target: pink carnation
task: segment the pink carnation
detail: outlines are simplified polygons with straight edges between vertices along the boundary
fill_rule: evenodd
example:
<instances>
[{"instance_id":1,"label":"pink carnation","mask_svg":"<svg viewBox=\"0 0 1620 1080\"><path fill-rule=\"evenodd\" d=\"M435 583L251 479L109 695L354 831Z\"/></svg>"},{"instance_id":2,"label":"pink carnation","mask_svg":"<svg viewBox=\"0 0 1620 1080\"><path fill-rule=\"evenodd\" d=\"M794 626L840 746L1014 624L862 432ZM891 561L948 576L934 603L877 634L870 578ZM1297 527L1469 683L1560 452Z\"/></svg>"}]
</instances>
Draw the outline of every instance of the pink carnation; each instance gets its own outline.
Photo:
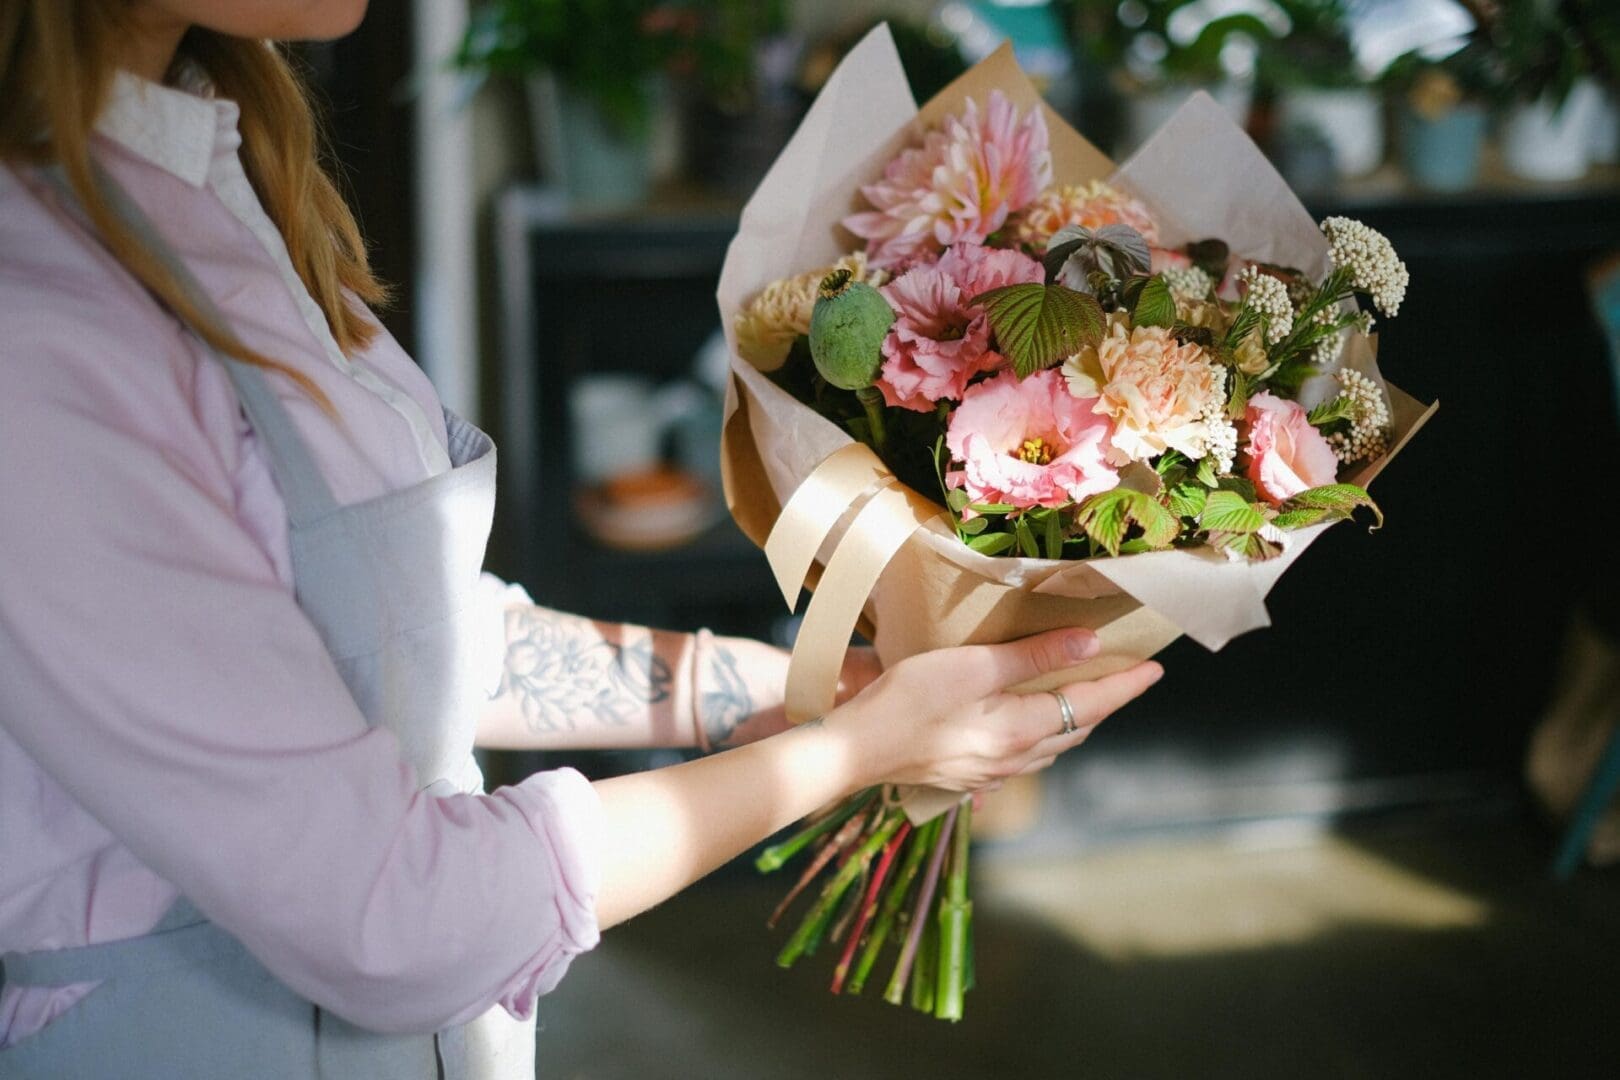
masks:
<instances>
[{"instance_id":1,"label":"pink carnation","mask_svg":"<svg viewBox=\"0 0 1620 1080\"><path fill-rule=\"evenodd\" d=\"M898 316L882 347L885 362L877 385L890 406L929 412L940 399L961 400L971 377L1001 366L1003 357L990 349L991 332L982 308L970 303L973 297L1003 285L1043 281L1041 264L1018 252L966 243L952 246L937 261L912 268L881 289Z\"/></svg>"},{"instance_id":2,"label":"pink carnation","mask_svg":"<svg viewBox=\"0 0 1620 1080\"><path fill-rule=\"evenodd\" d=\"M1045 370L1020 381L1010 370L970 387L948 424L946 442L953 459L963 465L947 477L952 487L963 487L975 502L1002 502L1021 508L1065 505L1117 486L1117 474L1103 459L1111 425L1107 419L1093 411L1094 400L1073 397L1056 370Z\"/></svg>"},{"instance_id":3,"label":"pink carnation","mask_svg":"<svg viewBox=\"0 0 1620 1080\"><path fill-rule=\"evenodd\" d=\"M1247 430L1248 475L1262 498L1275 505L1303 491L1336 482L1338 459L1329 443L1308 420L1306 410L1296 402L1262 392L1249 398L1246 416Z\"/></svg>"},{"instance_id":4,"label":"pink carnation","mask_svg":"<svg viewBox=\"0 0 1620 1080\"><path fill-rule=\"evenodd\" d=\"M961 116L950 116L936 129L928 132L921 147L906 149L886 167L882 180L861 189L873 210L846 217L844 227L868 242L867 256L872 266L891 269L921 255L963 241L981 242L1004 225L1009 215L1030 204L1053 177L1048 132L1040 109L1034 106L1020 119L1017 108L999 91L991 91L984 113L970 97Z\"/></svg>"}]
</instances>

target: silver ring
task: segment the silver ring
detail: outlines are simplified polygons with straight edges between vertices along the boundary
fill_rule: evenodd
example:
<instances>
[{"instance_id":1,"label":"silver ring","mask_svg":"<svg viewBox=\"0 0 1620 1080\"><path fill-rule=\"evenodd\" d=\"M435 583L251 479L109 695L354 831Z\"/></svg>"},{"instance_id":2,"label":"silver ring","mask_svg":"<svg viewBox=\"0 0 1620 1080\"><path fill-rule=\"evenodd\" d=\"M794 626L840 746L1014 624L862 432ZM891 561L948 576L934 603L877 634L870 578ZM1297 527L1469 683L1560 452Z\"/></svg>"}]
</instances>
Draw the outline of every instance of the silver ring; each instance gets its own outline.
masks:
<instances>
[{"instance_id":1,"label":"silver ring","mask_svg":"<svg viewBox=\"0 0 1620 1080\"><path fill-rule=\"evenodd\" d=\"M1075 713L1072 706L1062 692L1054 689L1047 692L1055 697L1060 707L1062 718L1062 729L1060 734L1067 735L1074 733L1077 729Z\"/></svg>"}]
</instances>

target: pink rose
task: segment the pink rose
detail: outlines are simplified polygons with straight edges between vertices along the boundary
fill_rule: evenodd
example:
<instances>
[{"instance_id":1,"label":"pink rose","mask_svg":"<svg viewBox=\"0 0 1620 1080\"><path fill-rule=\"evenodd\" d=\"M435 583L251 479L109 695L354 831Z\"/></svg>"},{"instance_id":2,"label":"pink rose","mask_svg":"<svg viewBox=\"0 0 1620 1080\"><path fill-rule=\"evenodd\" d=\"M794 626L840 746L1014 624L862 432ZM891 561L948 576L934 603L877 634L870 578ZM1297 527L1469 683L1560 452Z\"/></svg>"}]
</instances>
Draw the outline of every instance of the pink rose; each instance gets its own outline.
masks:
<instances>
[{"instance_id":1,"label":"pink rose","mask_svg":"<svg viewBox=\"0 0 1620 1080\"><path fill-rule=\"evenodd\" d=\"M1339 461L1328 442L1308 420L1306 410L1296 402L1276 397L1267 391L1250 397L1246 414L1247 432L1248 475L1265 501L1276 505L1303 491L1336 482Z\"/></svg>"},{"instance_id":2,"label":"pink rose","mask_svg":"<svg viewBox=\"0 0 1620 1080\"><path fill-rule=\"evenodd\" d=\"M1058 370L1045 370L1020 380L1009 370L970 387L948 423L946 442L953 459L963 464L946 478L952 487L963 487L975 502L1002 502L1018 507L1062 506L1116 486L1117 474L1103 459L1112 426L1107 418L1094 412L1095 399L1073 397Z\"/></svg>"}]
</instances>

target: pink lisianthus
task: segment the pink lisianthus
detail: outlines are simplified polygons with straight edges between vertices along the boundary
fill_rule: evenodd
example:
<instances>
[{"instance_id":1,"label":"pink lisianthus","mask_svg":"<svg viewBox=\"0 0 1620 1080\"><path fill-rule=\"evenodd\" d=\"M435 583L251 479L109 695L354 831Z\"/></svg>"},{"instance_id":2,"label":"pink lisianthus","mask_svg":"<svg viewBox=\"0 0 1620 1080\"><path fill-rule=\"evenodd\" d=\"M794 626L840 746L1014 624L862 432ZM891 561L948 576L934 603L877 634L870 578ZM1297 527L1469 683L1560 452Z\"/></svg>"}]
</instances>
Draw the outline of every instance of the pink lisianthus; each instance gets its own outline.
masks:
<instances>
[{"instance_id":1,"label":"pink lisianthus","mask_svg":"<svg viewBox=\"0 0 1620 1080\"><path fill-rule=\"evenodd\" d=\"M1262 498L1275 505L1308 489L1334 483L1337 477L1338 459L1329 443L1308 420L1306 410L1296 402L1280 398L1262 391L1249 399L1246 417L1247 432L1248 474Z\"/></svg>"},{"instance_id":2,"label":"pink lisianthus","mask_svg":"<svg viewBox=\"0 0 1620 1080\"><path fill-rule=\"evenodd\" d=\"M972 298L1001 285L1044 281L1041 264L1018 252L966 243L952 246L937 261L912 268L881 289L898 316L882 347L885 362L877 385L890 406L928 412L941 399L961 400L971 377L1002 365L1002 357L990 348L991 332L982 308L971 303Z\"/></svg>"},{"instance_id":3,"label":"pink lisianthus","mask_svg":"<svg viewBox=\"0 0 1620 1080\"><path fill-rule=\"evenodd\" d=\"M921 255L963 241L981 242L1004 225L1009 215L1029 205L1053 177L1046 124L1039 108L1033 107L1022 117L1006 95L992 90L982 114L976 102L968 98L962 115L947 117L938 129L928 132L922 146L905 150L886 167L882 180L861 189L873 209L847 217L842 224L868 243L867 256L873 267L895 268Z\"/></svg>"},{"instance_id":4,"label":"pink lisianthus","mask_svg":"<svg viewBox=\"0 0 1620 1080\"><path fill-rule=\"evenodd\" d=\"M1019 241L1037 250L1044 250L1050 237L1064 227L1074 225L1093 230L1112 224L1124 224L1137 231L1151 246L1159 243L1156 223L1144 204L1103 181L1095 180L1083 185L1064 185L1046 190L1020 216L1015 233Z\"/></svg>"},{"instance_id":5,"label":"pink lisianthus","mask_svg":"<svg viewBox=\"0 0 1620 1080\"><path fill-rule=\"evenodd\" d=\"M971 387L950 419L945 440L953 459L962 463L962 468L947 475L950 486L964 489L975 502L1001 502L1020 508L1063 506L1117 486L1117 474L1103 459L1112 424L1093 410L1094 401L1071 396L1057 370L1042 370L1021 381L1009 370Z\"/></svg>"}]
</instances>

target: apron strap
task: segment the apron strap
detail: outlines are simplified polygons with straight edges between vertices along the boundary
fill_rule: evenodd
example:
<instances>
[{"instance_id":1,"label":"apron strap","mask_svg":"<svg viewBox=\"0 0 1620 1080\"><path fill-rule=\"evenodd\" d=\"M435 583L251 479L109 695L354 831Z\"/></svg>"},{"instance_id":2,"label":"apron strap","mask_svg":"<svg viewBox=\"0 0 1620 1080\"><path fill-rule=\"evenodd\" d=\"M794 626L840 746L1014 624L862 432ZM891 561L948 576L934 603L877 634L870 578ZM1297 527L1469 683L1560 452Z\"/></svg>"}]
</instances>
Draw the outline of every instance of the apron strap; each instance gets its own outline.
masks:
<instances>
[{"instance_id":1,"label":"apron strap","mask_svg":"<svg viewBox=\"0 0 1620 1080\"><path fill-rule=\"evenodd\" d=\"M178 313L168 309L224 367L258 438L265 448L292 524L305 525L328 515L339 506L308 447L261 368L244 363L213 348L196 328ZM230 334L230 325L213 300L147 216L110 174L92 159L90 167L98 191L136 240L161 263L197 312L217 330ZM40 170L64 196L80 221L95 235L95 229L59 164Z\"/></svg>"}]
</instances>

